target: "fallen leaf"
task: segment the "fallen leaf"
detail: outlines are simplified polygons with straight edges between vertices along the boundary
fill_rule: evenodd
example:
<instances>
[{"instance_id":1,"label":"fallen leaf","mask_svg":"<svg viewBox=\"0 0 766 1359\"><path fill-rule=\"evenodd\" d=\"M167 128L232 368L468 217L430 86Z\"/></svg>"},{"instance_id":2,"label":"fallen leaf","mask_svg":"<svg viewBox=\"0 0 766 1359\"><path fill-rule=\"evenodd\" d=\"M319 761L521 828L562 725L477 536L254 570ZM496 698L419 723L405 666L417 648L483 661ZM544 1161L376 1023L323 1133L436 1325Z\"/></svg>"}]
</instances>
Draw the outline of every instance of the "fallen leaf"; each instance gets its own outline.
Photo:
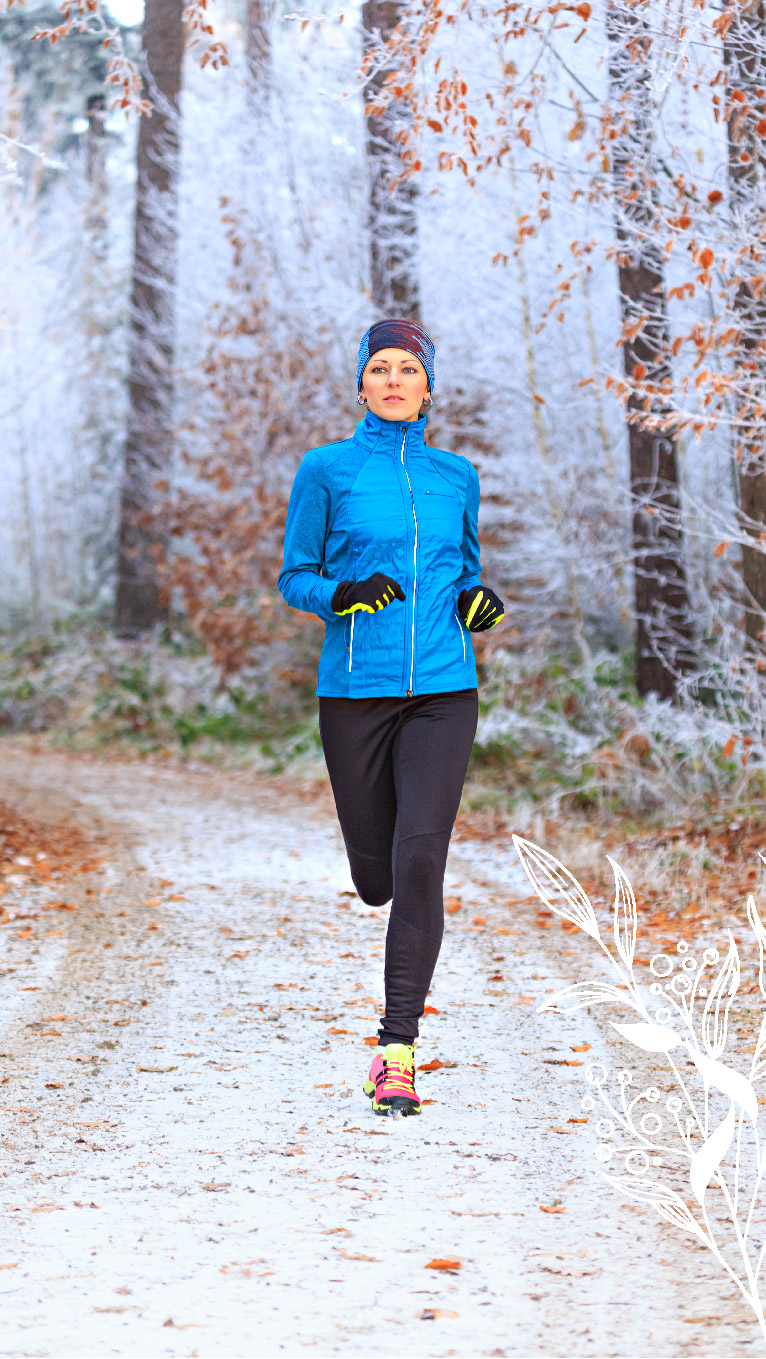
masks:
<instances>
[{"instance_id":1,"label":"fallen leaf","mask_svg":"<svg viewBox=\"0 0 766 1359\"><path fill-rule=\"evenodd\" d=\"M441 1012L437 1008L432 1006L426 1005L424 1008L423 1014L426 1015L432 1014L433 1015L437 1015Z\"/></svg>"},{"instance_id":2,"label":"fallen leaf","mask_svg":"<svg viewBox=\"0 0 766 1359\"><path fill-rule=\"evenodd\" d=\"M340 955L340 959L356 958L357 955L351 952L347 952Z\"/></svg>"},{"instance_id":3,"label":"fallen leaf","mask_svg":"<svg viewBox=\"0 0 766 1359\"><path fill-rule=\"evenodd\" d=\"M41 1021L42 1023L48 1022L52 1023L66 1021L69 1017L64 1014L59 1014L59 1015L43 1017Z\"/></svg>"},{"instance_id":4,"label":"fallen leaf","mask_svg":"<svg viewBox=\"0 0 766 1359\"><path fill-rule=\"evenodd\" d=\"M521 995L513 1001L513 1005L523 1005L534 1003L535 997L525 996Z\"/></svg>"},{"instance_id":5,"label":"fallen leaf","mask_svg":"<svg viewBox=\"0 0 766 1359\"><path fill-rule=\"evenodd\" d=\"M486 918L483 916L478 916L474 918L474 925L478 926L482 926L486 924Z\"/></svg>"},{"instance_id":6,"label":"fallen leaf","mask_svg":"<svg viewBox=\"0 0 766 1359\"><path fill-rule=\"evenodd\" d=\"M417 1069L422 1072L434 1071L443 1068L445 1064L438 1059L433 1059L429 1062L420 1064Z\"/></svg>"},{"instance_id":7,"label":"fallen leaf","mask_svg":"<svg viewBox=\"0 0 766 1359\"><path fill-rule=\"evenodd\" d=\"M324 1089L333 1088L333 1083L325 1083L323 1084L315 1084L314 1087L316 1089Z\"/></svg>"},{"instance_id":8,"label":"fallen leaf","mask_svg":"<svg viewBox=\"0 0 766 1359\"><path fill-rule=\"evenodd\" d=\"M420 1320L451 1319L459 1318L460 1314L457 1311L439 1308L427 1308L421 1313Z\"/></svg>"},{"instance_id":9,"label":"fallen leaf","mask_svg":"<svg viewBox=\"0 0 766 1359\"><path fill-rule=\"evenodd\" d=\"M18 988L19 991L36 991L40 989L38 986L25 986L27 987Z\"/></svg>"},{"instance_id":10,"label":"fallen leaf","mask_svg":"<svg viewBox=\"0 0 766 1359\"><path fill-rule=\"evenodd\" d=\"M438 1104L438 1101L434 1099L423 1099L421 1102L422 1105L433 1105Z\"/></svg>"},{"instance_id":11,"label":"fallen leaf","mask_svg":"<svg viewBox=\"0 0 766 1359\"><path fill-rule=\"evenodd\" d=\"M328 1033L333 1034L349 1034L350 1032L348 1029L342 1028L332 1026L328 1028Z\"/></svg>"},{"instance_id":12,"label":"fallen leaf","mask_svg":"<svg viewBox=\"0 0 766 1359\"><path fill-rule=\"evenodd\" d=\"M363 1041L365 1046L377 1046L379 1041L378 1035L370 1037L365 1037Z\"/></svg>"},{"instance_id":13,"label":"fallen leaf","mask_svg":"<svg viewBox=\"0 0 766 1359\"><path fill-rule=\"evenodd\" d=\"M581 1117L583 1118L576 1117L572 1117L567 1120L568 1123L583 1124L587 1123L589 1121L587 1117Z\"/></svg>"},{"instance_id":14,"label":"fallen leaf","mask_svg":"<svg viewBox=\"0 0 766 1359\"><path fill-rule=\"evenodd\" d=\"M233 953L228 957L227 961L235 959L243 959L247 957L250 950L246 950L244 951L238 951Z\"/></svg>"},{"instance_id":15,"label":"fallen leaf","mask_svg":"<svg viewBox=\"0 0 766 1359\"><path fill-rule=\"evenodd\" d=\"M15 1263L0 1264L0 1270L4 1270L16 1268L18 1267L18 1262L13 1262Z\"/></svg>"},{"instance_id":16,"label":"fallen leaf","mask_svg":"<svg viewBox=\"0 0 766 1359\"><path fill-rule=\"evenodd\" d=\"M209 1192L219 1192L231 1186L231 1182L209 1182L201 1184L202 1189Z\"/></svg>"},{"instance_id":17,"label":"fallen leaf","mask_svg":"<svg viewBox=\"0 0 766 1359\"><path fill-rule=\"evenodd\" d=\"M143 901L142 905L149 907L155 907L161 904L161 898L157 897L149 899Z\"/></svg>"},{"instance_id":18,"label":"fallen leaf","mask_svg":"<svg viewBox=\"0 0 766 1359\"><path fill-rule=\"evenodd\" d=\"M591 1045L587 1043L584 1044L570 1045L570 1050L577 1052L585 1052L590 1051Z\"/></svg>"},{"instance_id":19,"label":"fallen leaf","mask_svg":"<svg viewBox=\"0 0 766 1359\"><path fill-rule=\"evenodd\" d=\"M560 1214L565 1213L566 1209L565 1205L551 1205L553 1206L538 1205L540 1210L549 1214Z\"/></svg>"},{"instance_id":20,"label":"fallen leaf","mask_svg":"<svg viewBox=\"0 0 766 1359\"><path fill-rule=\"evenodd\" d=\"M162 1067L156 1066L151 1066L140 1064L136 1064L136 1072L155 1073L167 1073L178 1069L176 1065L166 1066Z\"/></svg>"},{"instance_id":21,"label":"fallen leaf","mask_svg":"<svg viewBox=\"0 0 766 1359\"><path fill-rule=\"evenodd\" d=\"M63 1083L57 1082L50 1083L46 1083L45 1086L46 1089L59 1089L63 1088Z\"/></svg>"},{"instance_id":22,"label":"fallen leaf","mask_svg":"<svg viewBox=\"0 0 766 1359\"><path fill-rule=\"evenodd\" d=\"M462 1267L462 1263L455 1258L435 1258L426 1264L425 1268L441 1271L459 1271Z\"/></svg>"}]
</instances>

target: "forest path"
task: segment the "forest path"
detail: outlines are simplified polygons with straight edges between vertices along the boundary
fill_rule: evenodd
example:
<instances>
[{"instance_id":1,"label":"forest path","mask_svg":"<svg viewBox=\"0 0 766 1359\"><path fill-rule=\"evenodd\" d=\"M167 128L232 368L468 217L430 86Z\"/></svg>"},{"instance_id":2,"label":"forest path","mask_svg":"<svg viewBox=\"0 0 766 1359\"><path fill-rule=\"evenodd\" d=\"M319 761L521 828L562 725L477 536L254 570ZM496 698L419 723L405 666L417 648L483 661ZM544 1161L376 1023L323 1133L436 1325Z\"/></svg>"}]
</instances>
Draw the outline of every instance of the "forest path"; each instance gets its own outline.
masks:
<instances>
[{"instance_id":1,"label":"forest path","mask_svg":"<svg viewBox=\"0 0 766 1359\"><path fill-rule=\"evenodd\" d=\"M37 752L0 742L0 796L20 811L98 829L104 841L104 867L63 892L76 911L43 911L51 889L12 889L3 904L28 918L5 926L0 989L0 1071L4 1173L0 1226L0 1355L164 1356L383 1355L740 1355L763 1352L759 1333L711 1257L640 1207L624 1206L598 1178L592 1127L568 1125L588 1088L571 1046L608 1041L592 1019L537 1016L534 1001L575 976L578 940L537 930L514 850L459 841L450 853L447 891L463 905L449 920L418 1057L446 1064L418 1077L423 1116L396 1121L375 1117L361 1089L380 1006L385 916L349 895L342 844L325 786ZM463 1268L450 1274L426 1268L433 1258L458 1257Z\"/></svg>"}]
</instances>

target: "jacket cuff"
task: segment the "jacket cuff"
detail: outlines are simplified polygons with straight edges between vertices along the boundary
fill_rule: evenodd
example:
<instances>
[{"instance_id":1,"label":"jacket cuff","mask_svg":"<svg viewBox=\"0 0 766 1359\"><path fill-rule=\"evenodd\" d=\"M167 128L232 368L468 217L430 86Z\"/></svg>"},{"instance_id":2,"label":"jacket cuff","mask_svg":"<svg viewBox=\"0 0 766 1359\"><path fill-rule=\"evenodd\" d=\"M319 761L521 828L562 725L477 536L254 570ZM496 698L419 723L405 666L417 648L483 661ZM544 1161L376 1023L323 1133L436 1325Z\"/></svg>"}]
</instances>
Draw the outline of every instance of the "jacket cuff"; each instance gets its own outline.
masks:
<instances>
[{"instance_id":1,"label":"jacket cuff","mask_svg":"<svg viewBox=\"0 0 766 1359\"><path fill-rule=\"evenodd\" d=\"M339 614L343 612L346 602L346 592L348 587L354 583L350 581L341 581L337 586L330 602L330 607L335 614Z\"/></svg>"}]
</instances>

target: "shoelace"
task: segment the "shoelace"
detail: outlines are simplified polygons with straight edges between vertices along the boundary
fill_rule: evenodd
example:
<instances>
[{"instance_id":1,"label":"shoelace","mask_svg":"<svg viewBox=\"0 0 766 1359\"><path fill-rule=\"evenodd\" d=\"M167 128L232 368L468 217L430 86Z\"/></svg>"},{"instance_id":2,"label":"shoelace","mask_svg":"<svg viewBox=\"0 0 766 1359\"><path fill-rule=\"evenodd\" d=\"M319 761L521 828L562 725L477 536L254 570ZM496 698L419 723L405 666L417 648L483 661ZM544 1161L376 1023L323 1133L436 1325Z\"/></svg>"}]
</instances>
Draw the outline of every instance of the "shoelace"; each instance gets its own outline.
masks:
<instances>
[{"instance_id":1,"label":"shoelace","mask_svg":"<svg viewBox=\"0 0 766 1359\"><path fill-rule=\"evenodd\" d=\"M384 1058L382 1071L378 1075L376 1082L377 1087L390 1083L394 1089L398 1088L407 1094L414 1093L414 1061L393 1063L391 1069L388 1062Z\"/></svg>"}]
</instances>

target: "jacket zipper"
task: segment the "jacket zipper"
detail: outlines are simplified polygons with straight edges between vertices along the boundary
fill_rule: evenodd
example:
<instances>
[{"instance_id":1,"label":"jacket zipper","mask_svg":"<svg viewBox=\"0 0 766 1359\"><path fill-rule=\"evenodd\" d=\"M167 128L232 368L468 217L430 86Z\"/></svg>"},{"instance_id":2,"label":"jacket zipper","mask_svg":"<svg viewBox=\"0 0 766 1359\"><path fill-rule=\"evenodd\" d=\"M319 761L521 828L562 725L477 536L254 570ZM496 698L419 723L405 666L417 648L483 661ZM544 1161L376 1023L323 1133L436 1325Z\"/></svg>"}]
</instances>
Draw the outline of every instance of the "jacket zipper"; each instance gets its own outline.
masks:
<instances>
[{"instance_id":1,"label":"jacket zipper","mask_svg":"<svg viewBox=\"0 0 766 1359\"><path fill-rule=\"evenodd\" d=\"M463 660L465 664L466 656L465 637L463 627L461 626L459 618L457 613L455 610L454 616L458 625L461 636L463 647Z\"/></svg>"},{"instance_id":2,"label":"jacket zipper","mask_svg":"<svg viewBox=\"0 0 766 1359\"><path fill-rule=\"evenodd\" d=\"M348 669L350 674L352 666L353 639L354 633L355 613L351 613L351 618L350 640L349 649L349 662Z\"/></svg>"},{"instance_id":3,"label":"jacket zipper","mask_svg":"<svg viewBox=\"0 0 766 1359\"><path fill-rule=\"evenodd\" d=\"M415 614L416 608L418 527L414 501L414 497L406 465L404 461L404 452L407 432L405 428L403 433L400 457L406 476L410 493L415 527L415 537L413 554L414 570L412 616L411 643L411 663L409 687L407 691L408 698L413 696L414 655L415 641Z\"/></svg>"}]
</instances>

